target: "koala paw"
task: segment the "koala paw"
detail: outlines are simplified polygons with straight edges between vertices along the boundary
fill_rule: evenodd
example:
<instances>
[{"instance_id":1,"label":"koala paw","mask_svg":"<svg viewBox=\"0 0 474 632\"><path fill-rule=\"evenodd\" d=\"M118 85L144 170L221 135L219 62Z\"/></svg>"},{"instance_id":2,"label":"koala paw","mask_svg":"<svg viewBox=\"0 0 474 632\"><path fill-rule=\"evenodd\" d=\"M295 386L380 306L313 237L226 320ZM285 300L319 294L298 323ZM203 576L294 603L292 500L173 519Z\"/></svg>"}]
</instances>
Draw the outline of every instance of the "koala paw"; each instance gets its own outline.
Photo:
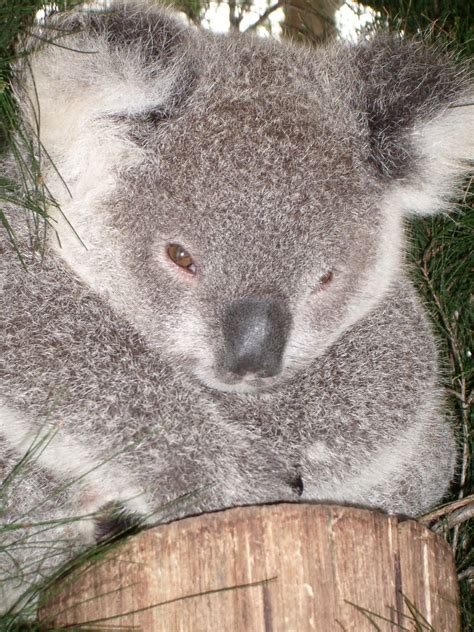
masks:
<instances>
[{"instance_id":1,"label":"koala paw","mask_svg":"<svg viewBox=\"0 0 474 632\"><path fill-rule=\"evenodd\" d=\"M137 532L144 523L144 516L125 506L118 501L111 501L99 509L98 513L94 516L95 532L95 539L97 543L114 540Z\"/></svg>"},{"instance_id":2,"label":"koala paw","mask_svg":"<svg viewBox=\"0 0 474 632\"><path fill-rule=\"evenodd\" d=\"M132 531L145 522L149 512L149 508L143 493L132 487L128 488L124 486L121 492L117 489L106 488L96 485L92 485L82 489L76 500L76 504L79 508L80 519L78 525L82 540L89 544L94 544L115 538Z\"/></svg>"},{"instance_id":3,"label":"koala paw","mask_svg":"<svg viewBox=\"0 0 474 632\"><path fill-rule=\"evenodd\" d=\"M298 470L299 470L299 466L297 466L293 475L288 481L289 486L290 486L294 493L301 497L303 493L304 489L304 483L303 478L301 474Z\"/></svg>"}]
</instances>

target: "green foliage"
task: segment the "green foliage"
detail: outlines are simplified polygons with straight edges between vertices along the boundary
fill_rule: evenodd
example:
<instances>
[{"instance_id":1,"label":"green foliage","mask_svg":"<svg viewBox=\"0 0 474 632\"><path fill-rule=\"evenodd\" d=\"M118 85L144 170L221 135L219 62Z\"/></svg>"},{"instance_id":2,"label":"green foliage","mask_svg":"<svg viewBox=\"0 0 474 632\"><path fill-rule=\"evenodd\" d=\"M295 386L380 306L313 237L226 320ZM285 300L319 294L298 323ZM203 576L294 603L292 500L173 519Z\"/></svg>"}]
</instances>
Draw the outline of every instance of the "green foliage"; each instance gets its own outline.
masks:
<instances>
[{"instance_id":1,"label":"green foliage","mask_svg":"<svg viewBox=\"0 0 474 632\"><path fill-rule=\"evenodd\" d=\"M20 182L8 179L8 174L0 174L0 229L5 229L16 249L15 237L4 210L6 205L27 209L31 214L31 235L37 250L41 251L44 243L48 207L57 206L42 179L41 171L44 151L38 138L26 133L19 120L17 109L12 93L12 82L15 72L15 65L23 56L21 40L34 22L37 12L45 6L44 0L22 0L16 1L0 0L0 156L8 150L16 165L17 171L20 176ZM67 4L65 0L54 4L58 9ZM69 2L67 6L72 6L75 2Z\"/></svg>"},{"instance_id":2,"label":"green foliage","mask_svg":"<svg viewBox=\"0 0 474 632\"><path fill-rule=\"evenodd\" d=\"M379 21L395 31L403 31L408 34L431 33L436 38L441 37L449 40L464 48L466 55L472 55L474 51L474 3L464 0L450 0L450 2L443 2L438 0L365 0L359 3L372 8L380 14Z\"/></svg>"},{"instance_id":3,"label":"green foliage","mask_svg":"<svg viewBox=\"0 0 474 632\"><path fill-rule=\"evenodd\" d=\"M15 48L20 34L25 32L33 21L36 13L45 3L41 0L20 0L13 2L6 0L1 0L0 7L0 152L8 146L10 135L14 128L15 121L13 104L11 98L11 90L9 82L12 76L12 69L11 64L15 58L16 54Z\"/></svg>"}]
</instances>

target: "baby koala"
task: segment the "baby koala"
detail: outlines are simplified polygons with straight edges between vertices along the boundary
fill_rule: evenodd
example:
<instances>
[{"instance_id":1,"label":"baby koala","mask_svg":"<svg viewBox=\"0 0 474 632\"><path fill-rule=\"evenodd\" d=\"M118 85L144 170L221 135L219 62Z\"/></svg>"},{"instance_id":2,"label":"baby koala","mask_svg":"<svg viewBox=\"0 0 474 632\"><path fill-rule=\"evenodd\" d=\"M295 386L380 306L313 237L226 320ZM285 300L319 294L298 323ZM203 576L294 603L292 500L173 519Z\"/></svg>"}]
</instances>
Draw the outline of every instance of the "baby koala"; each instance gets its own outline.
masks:
<instances>
[{"instance_id":1,"label":"baby koala","mask_svg":"<svg viewBox=\"0 0 474 632\"><path fill-rule=\"evenodd\" d=\"M473 107L468 74L440 52L394 36L381 36L355 45L336 42L317 50L242 34L218 35L189 27L177 16L162 9L126 4L107 11L74 13L53 19L51 31L42 30L15 89L24 124L39 171L36 184L51 201L46 243L42 252L27 210L9 207L6 214L16 233L16 243L0 232L0 471L5 479L2 523L19 527L8 531L8 554L0 553L1 602L13 607L22 591L77 551L101 537L108 510L119 507L149 524L237 505L298 500L351 504L411 515L426 511L444 497L457 461L452 429L446 419L432 330L403 264L403 218L446 210L460 187L473 154ZM2 167L28 200L29 192L20 168L8 157ZM22 458L17 476L8 476Z\"/></svg>"}]
</instances>

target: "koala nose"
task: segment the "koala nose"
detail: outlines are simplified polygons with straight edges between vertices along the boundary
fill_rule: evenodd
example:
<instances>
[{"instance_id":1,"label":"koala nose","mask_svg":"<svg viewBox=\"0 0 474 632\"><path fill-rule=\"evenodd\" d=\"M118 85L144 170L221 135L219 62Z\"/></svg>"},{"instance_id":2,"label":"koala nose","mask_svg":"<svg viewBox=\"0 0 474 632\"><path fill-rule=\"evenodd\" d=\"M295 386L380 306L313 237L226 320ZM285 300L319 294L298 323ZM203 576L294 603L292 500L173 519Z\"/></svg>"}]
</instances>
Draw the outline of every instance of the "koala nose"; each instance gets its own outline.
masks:
<instances>
[{"instance_id":1,"label":"koala nose","mask_svg":"<svg viewBox=\"0 0 474 632\"><path fill-rule=\"evenodd\" d=\"M291 322L291 317L287 309L278 302L273 300L255 299L244 299L231 305L224 319L223 330L226 345L225 358L226 369L240 377L250 372L261 377L270 377L279 373L284 349Z\"/></svg>"}]
</instances>

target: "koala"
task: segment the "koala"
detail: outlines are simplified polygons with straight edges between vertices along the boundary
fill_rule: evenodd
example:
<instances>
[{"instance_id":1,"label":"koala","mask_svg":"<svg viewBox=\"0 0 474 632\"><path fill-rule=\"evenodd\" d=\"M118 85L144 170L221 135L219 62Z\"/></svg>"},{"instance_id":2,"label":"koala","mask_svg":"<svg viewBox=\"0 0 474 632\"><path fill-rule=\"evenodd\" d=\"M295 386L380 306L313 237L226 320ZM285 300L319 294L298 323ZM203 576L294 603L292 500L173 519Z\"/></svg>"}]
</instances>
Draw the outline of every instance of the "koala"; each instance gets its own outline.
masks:
<instances>
[{"instance_id":1,"label":"koala","mask_svg":"<svg viewBox=\"0 0 474 632\"><path fill-rule=\"evenodd\" d=\"M16 237L0 236L0 443L3 515L8 553L0 553L1 601L13 610L40 579L125 520L149 525L239 505L280 502L324 502L356 505L415 517L443 499L456 467L454 434L446 413L432 328L404 265L404 218L445 211L460 188L473 156L472 88L468 72L444 53L399 37L383 35L353 45L336 41L317 49L245 34L218 35L188 26L178 15L162 8L126 3L105 11L76 12L54 18L47 37L37 37L15 88L25 132L41 171L36 183L49 203L45 242L41 242L27 208L7 207L6 214ZM7 156L2 167L28 200L29 191L20 168Z\"/></svg>"}]
</instances>

